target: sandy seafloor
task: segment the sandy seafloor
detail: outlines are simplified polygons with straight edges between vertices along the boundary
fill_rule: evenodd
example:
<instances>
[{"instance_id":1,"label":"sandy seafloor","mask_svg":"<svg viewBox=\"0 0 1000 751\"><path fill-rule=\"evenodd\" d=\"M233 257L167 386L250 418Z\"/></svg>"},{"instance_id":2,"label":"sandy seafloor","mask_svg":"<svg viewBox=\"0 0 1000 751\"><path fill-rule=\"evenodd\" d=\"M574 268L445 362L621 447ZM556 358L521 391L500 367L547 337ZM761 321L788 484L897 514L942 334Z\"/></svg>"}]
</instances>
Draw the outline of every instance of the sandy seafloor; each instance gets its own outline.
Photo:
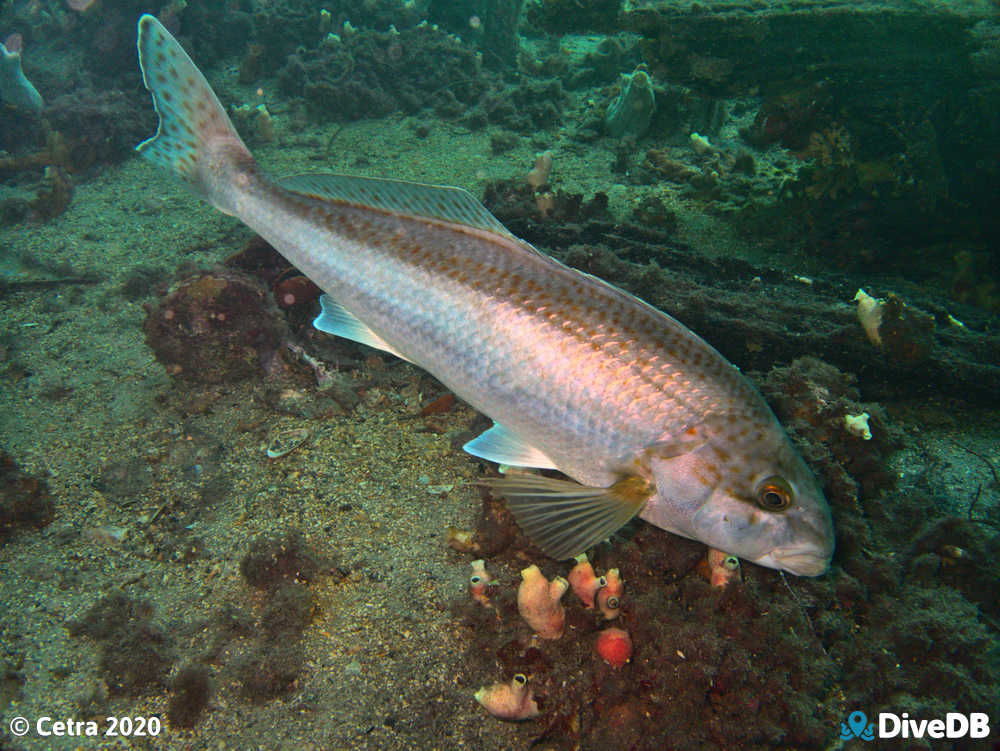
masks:
<instances>
[{"instance_id":1,"label":"sandy seafloor","mask_svg":"<svg viewBox=\"0 0 1000 751\"><path fill-rule=\"evenodd\" d=\"M209 387L173 382L142 338L143 300L129 303L118 290L133 265L144 264L171 272L182 263L208 267L240 249L250 232L195 199L150 164L135 158L79 185L68 212L43 224L2 228L0 245L100 277L95 285L13 291L0 298L0 316L18 372L5 371L0 398L0 428L5 449L27 472L45 477L55 501L55 520L42 531L22 530L0 547L0 636L6 673L0 748L53 749L116 747L180 749L507 749L528 747L531 729L490 719L472 700L473 690L500 677L468 673L451 604L465 595L469 559L445 545L446 526L471 527L481 500L469 483L479 472L476 462L451 445L475 417L462 406L439 419L440 432L418 432L412 416L440 389L415 367L386 357L384 366L403 387L368 390L355 410L329 418L293 417L270 408L262 379ZM212 615L225 603L258 613L262 597L244 582L238 567L255 535L281 533L294 527L322 554L336 557L341 573L319 576L309 585L319 607L303 638L305 664L293 691L283 698L253 704L220 681L201 720L191 731L165 727L159 738L144 740L10 737L5 726L10 716L82 718L84 706L94 715L164 715L168 694L161 690L139 699L102 696L98 642L69 635L66 625L115 588L154 605L153 619L171 634L178 663L204 649ZM479 194L487 180L524 174L540 147L555 148L558 187L588 195L613 183L610 153L561 151L558 133L541 134L501 157L490 156L488 136L437 122L426 140L413 140L410 118L346 125L327 153L324 133L290 135L282 129L281 106L276 107L279 141L254 150L267 169L277 174L324 169L461 185ZM977 486L989 483L988 469L959 443L1000 465L997 415L979 413L978 421L958 424L946 415L925 423L925 404L884 405L908 434L921 433L922 448L909 447L892 458L902 488L925 477L927 452L937 457L932 483L961 515ZM682 239L707 253L754 255L715 220L679 205ZM148 481L123 505L94 487L105 466L132 460L150 467ZM267 460L264 449L272 432L301 426L311 431L307 444L280 460ZM119 543L93 531L124 527ZM611 191L619 203L646 189ZM205 471L217 482L213 494L202 493Z\"/></svg>"}]
</instances>

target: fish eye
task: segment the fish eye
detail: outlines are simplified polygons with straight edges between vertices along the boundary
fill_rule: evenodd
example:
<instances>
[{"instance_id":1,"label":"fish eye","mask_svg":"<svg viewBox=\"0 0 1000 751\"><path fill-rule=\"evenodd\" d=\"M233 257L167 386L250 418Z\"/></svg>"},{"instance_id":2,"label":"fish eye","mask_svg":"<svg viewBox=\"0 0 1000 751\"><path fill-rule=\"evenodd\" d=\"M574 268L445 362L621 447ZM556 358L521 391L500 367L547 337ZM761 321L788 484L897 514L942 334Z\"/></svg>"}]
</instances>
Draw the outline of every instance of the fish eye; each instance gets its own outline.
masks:
<instances>
[{"instance_id":1,"label":"fish eye","mask_svg":"<svg viewBox=\"0 0 1000 751\"><path fill-rule=\"evenodd\" d=\"M778 476L771 476L761 482L756 489L756 502L759 507L768 511L784 511L792 502L792 489L784 479Z\"/></svg>"},{"instance_id":2,"label":"fish eye","mask_svg":"<svg viewBox=\"0 0 1000 751\"><path fill-rule=\"evenodd\" d=\"M470 577L470 583L474 585L479 584L481 581L481 577L478 575L474 575Z\"/></svg>"},{"instance_id":3,"label":"fish eye","mask_svg":"<svg viewBox=\"0 0 1000 751\"><path fill-rule=\"evenodd\" d=\"M519 685L524 686L527 682L527 678L524 674L518 673L513 676L513 681Z\"/></svg>"},{"instance_id":4,"label":"fish eye","mask_svg":"<svg viewBox=\"0 0 1000 751\"><path fill-rule=\"evenodd\" d=\"M735 556L730 555L725 558L723 562L723 565L727 570L734 571L740 568L739 559Z\"/></svg>"},{"instance_id":5,"label":"fish eye","mask_svg":"<svg viewBox=\"0 0 1000 751\"><path fill-rule=\"evenodd\" d=\"M605 576L601 576L598 580L598 587L601 588L607 586L607 580Z\"/></svg>"}]
</instances>

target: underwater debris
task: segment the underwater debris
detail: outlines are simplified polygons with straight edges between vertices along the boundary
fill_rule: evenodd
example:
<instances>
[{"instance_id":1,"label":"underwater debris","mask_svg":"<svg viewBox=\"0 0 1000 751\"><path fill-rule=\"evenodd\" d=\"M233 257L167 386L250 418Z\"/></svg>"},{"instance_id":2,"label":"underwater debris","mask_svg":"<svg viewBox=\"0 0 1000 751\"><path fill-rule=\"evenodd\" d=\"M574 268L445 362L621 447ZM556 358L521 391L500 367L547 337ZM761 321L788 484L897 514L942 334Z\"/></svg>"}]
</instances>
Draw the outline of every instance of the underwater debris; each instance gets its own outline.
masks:
<instances>
[{"instance_id":1,"label":"underwater debris","mask_svg":"<svg viewBox=\"0 0 1000 751\"><path fill-rule=\"evenodd\" d=\"M481 549L475 538L476 532L473 530L460 529L453 526L446 527L446 541L447 545L458 552L478 554Z\"/></svg>"},{"instance_id":2,"label":"underwater debris","mask_svg":"<svg viewBox=\"0 0 1000 751\"><path fill-rule=\"evenodd\" d=\"M346 412L353 410L362 399L355 389L356 385L351 379L324 362L306 352L303 347L293 342L286 342L286 348L313 372L318 391L328 393L335 403ZM318 408L318 404L312 403L312 408L308 409L297 410L292 413L307 416Z\"/></svg>"},{"instance_id":3,"label":"underwater debris","mask_svg":"<svg viewBox=\"0 0 1000 751\"><path fill-rule=\"evenodd\" d=\"M309 430L304 428L298 428L280 431L272 436L266 448L266 453L267 457L272 459L282 457L287 455L306 442L310 434Z\"/></svg>"},{"instance_id":4,"label":"underwater debris","mask_svg":"<svg viewBox=\"0 0 1000 751\"><path fill-rule=\"evenodd\" d=\"M83 531L83 537L90 541L106 547L115 547L121 544L124 540L127 534L128 530L124 527L113 525L104 525L99 527L89 528Z\"/></svg>"},{"instance_id":5,"label":"underwater debris","mask_svg":"<svg viewBox=\"0 0 1000 751\"><path fill-rule=\"evenodd\" d=\"M480 688L474 695L477 702L493 715L501 719L516 721L521 721L535 718L541 714L525 675L520 673L514 675L509 683L497 683L487 687Z\"/></svg>"}]
</instances>

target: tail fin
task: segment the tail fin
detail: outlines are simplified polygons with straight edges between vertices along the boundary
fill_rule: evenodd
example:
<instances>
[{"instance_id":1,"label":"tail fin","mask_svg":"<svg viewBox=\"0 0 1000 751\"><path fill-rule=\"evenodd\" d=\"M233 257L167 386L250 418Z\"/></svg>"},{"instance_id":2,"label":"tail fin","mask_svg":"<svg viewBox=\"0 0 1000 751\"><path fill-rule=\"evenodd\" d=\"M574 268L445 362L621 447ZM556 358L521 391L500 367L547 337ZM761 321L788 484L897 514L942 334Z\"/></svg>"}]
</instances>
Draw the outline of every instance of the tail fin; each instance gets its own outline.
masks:
<instances>
[{"instance_id":1,"label":"tail fin","mask_svg":"<svg viewBox=\"0 0 1000 751\"><path fill-rule=\"evenodd\" d=\"M255 166L253 160L205 78L177 41L153 15L143 14L138 23L138 53L145 86L151 92L155 109L160 118L156 135L135 147L143 156L181 178L199 195L226 213L234 213L231 197L233 169L242 169Z\"/></svg>"}]
</instances>

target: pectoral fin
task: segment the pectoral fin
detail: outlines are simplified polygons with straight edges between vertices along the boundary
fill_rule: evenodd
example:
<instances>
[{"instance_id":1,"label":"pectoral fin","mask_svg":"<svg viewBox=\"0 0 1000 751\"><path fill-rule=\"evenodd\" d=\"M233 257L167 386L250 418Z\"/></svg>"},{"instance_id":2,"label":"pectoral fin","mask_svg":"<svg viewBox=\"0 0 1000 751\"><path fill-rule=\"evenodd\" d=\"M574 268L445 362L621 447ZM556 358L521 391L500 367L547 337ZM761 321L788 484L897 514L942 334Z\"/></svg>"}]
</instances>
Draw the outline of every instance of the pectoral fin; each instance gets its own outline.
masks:
<instances>
[{"instance_id":1,"label":"pectoral fin","mask_svg":"<svg viewBox=\"0 0 1000 751\"><path fill-rule=\"evenodd\" d=\"M464 450L474 456L505 465L546 469L556 469L555 464L542 452L523 441L502 425L494 423L494 426L463 446Z\"/></svg>"},{"instance_id":2,"label":"pectoral fin","mask_svg":"<svg viewBox=\"0 0 1000 751\"><path fill-rule=\"evenodd\" d=\"M314 327L318 330L370 346L384 351L408 361L408 359L393 348L370 329L356 317L327 294L320 296L321 312L313 322Z\"/></svg>"},{"instance_id":3,"label":"pectoral fin","mask_svg":"<svg viewBox=\"0 0 1000 751\"><path fill-rule=\"evenodd\" d=\"M525 474L484 480L483 483L507 499L508 506L521 528L543 552L555 559L568 559L605 540L640 512L654 490L650 483L640 477L629 476L606 488L583 486L572 481L555 479L539 475Z\"/></svg>"}]
</instances>

